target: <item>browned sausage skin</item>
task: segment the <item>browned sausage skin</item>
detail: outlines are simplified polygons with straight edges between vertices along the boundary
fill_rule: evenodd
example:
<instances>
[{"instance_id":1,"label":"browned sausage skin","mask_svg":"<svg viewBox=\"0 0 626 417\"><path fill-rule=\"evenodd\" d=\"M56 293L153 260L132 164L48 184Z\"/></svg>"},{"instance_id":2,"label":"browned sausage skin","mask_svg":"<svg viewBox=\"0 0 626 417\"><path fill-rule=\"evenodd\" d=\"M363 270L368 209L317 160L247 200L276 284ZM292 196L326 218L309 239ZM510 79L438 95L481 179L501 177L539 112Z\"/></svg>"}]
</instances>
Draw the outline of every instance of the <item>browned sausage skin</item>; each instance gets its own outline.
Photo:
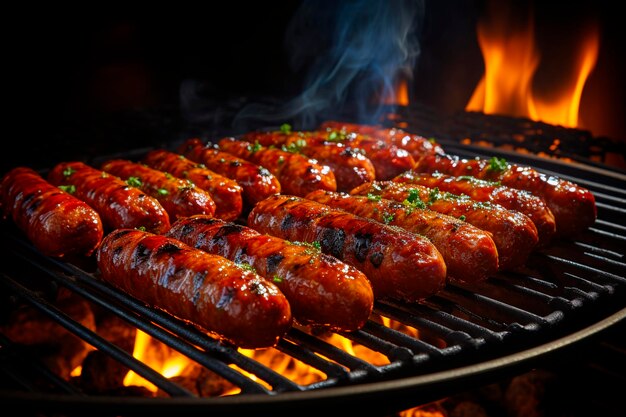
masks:
<instances>
[{"instance_id":1,"label":"browned sausage skin","mask_svg":"<svg viewBox=\"0 0 626 417\"><path fill-rule=\"evenodd\" d=\"M277 287L251 271L241 268L230 260L195 249L175 239L132 229L118 229L105 236L97 252L98 271L102 279L150 305L164 310L180 318L191 322L219 337L243 348L263 348L275 345L291 326L291 315L289 303Z\"/></svg>"},{"instance_id":2,"label":"browned sausage skin","mask_svg":"<svg viewBox=\"0 0 626 417\"><path fill-rule=\"evenodd\" d=\"M352 331L361 328L366 322L373 308L373 291L367 277L355 268L321 252L313 246L297 242L291 242L277 237L264 234L245 226L201 215L175 221L167 235L194 247L229 259L239 264L250 265L258 274L271 281L283 292L289 301L294 319L302 325L322 326L336 331Z\"/></svg>"},{"instance_id":3,"label":"browned sausage skin","mask_svg":"<svg viewBox=\"0 0 626 417\"><path fill-rule=\"evenodd\" d=\"M303 196L316 189L336 190L337 186L334 174L329 167L322 165L318 161L301 154L288 152L281 149L267 147L230 137L219 139L218 144L220 149L231 154L267 168L280 181L282 193Z\"/></svg>"},{"instance_id":4,"label":"browned sausage skin","mask_svg":"<svg viewBox=\"0 0 626 417\"><path fill-rule=\"evenodd\" d=\"M356 188L350 193L354 195L374 195L402 202L407 201L413 203L420 202L431 210L462 219L475 226L490 233L498 251L499 261L499 269L504 270L513 269L523 265L538 243L537 229L531 219L524 214L506 209L499 205L474 201L465 196L460 196L449 193L442 193L437 190L415 184L409 184L390 181L376 181Z\"/></svg>"},{"instance_id":5,"label":"browned sausage skin","mask_svg":"<svg viewBox=\"0 0 626 417\"><path fill-rule=\"evenodd\" d=\"M209 169L234 180L242 187L244 203L244 211L248 211L255 204L269 196L281 192L281 186L278 180L267 168L250 162L244 159L227 152L223 152L213 145L203 143L199 138L192 138L185 141L179 148L179 152L188 158L196 162L204 164Z\"/></svg>"},{"instance_id":6,"label":"browned sausage skin","mask_svg":"<svg viewBox=\"0 0 626 417\"><path fill-rule=\"evenodd\" d=\"M571 182L560 178L542 173L529 166L510 164L500 158L483 159L479 158L471 159L464 159L457 156L447 155L427 155L419 161L415 168L416 172L439 172L455 176L468 175L481 179L498 182L505 186L528 191L537 196L543 198L555 217L556 225L556 236L568 238L575 236L585 230L593 224L597 216L597 209L594 196L589 190Z\"/></svg>"},{"instance_id":7,"label":"browned sausage skin","mask_svg":"<svg viewBox=\"0 0 626 417\"><path fill-rule=\"evenodd\" d=\"M407 170L412 169L415 165L415 160L408 151L393 144L377 138L343 130L337 130L330 128L326 128L316 131L318 135L328 142L333 142L342 143L362 150L374 166L377 180L389 180Z\"/></svg>"},{"instance_id":8,"label":"browned sausage skin","mask_svg":"<svg viewBox=\"0 0 626 417\"><path fill-rule=\"evenodd\" d=\"M369 278L376 299L394 298L412 302L431 296L443 288L446 277L446 267L442 256L430 241L423 237L399 228L391 226L297 196L276 195L259 202L248 215L248 225L262 233L270 234L287 240L313 243L318 242L322 251L333 256L361 270Z\"/></svg>"},{"instance_id":9,"label":"browned sausage skin","mask_svg":"<svg viewBox=\"0 0 626 417\"><path fill-rule=\"evenodd\" d=\"M405 204L373 195L364 196L318 190L309 194L306 198L365 217L396 226L427 237L441 253L447 266L448 277L456 281L469 282L478 282L496 274L498 270L498 254L496 246L489 233L456 218L410 204Z\"/></svg>"},{"instance_id":10,"label":"browned sausage skin","mask_svg":"<svg viewBox=\"0 0 626 417\"><path fill-rule=\"evenodd\" d=\"M162 149L159 149L148 152L141 161L152 168L169 173L177 177L193 182L196 186L209 192L216 206L215 213L215 217L228 221L237 219L241 216L243 204L242 193L242 188L236 181L210 170L202 164L193 161L180 154Z\"/></svg>"},{"instance_id":11,"label":"browned sausage skin","mask_svg":"<svg viewBox=\"0 0 626 417\"><path fill-rule=\"evenodd\" d=\"M521 190L509 187L496 182L481 180L471 176L452 176L436 172L431 174L427 173L418 173L414 171L408 171L393 179L393 181L420 185L459 195L466 195L473 200L498 204L508 209L518 211L528 216L534 223L537 228L540 246L546 246L552 239L556 231L556 223L553 214L543 199L525 190Z\"/></svg>"},{"instance_id":12,"label":"browned sausage skin","mask_svg":"<svg viewBox=\"0 0 626 417\"><path fill-rule=\"evenodd\" d=\"M68 255L91 255L100 243L104 233L102 222L96 211L84 202L70 194L72 190L64 191L45 180L39 173L28 167L15 167L4 175L0 184L0 208L3 218L11 218L19 229L23 231L31 243L42 253L47 256L62 257Z\"/></svg>"},{"instance_id":13,"label":"browned sausage skin","mask_svg":"<svg viewBox=\"0 0 626 417\"><path fill-rule=\"evenodd\" d=\"M117 228L141 228L156 233L164 233L170 226L169 215L157 200L149 196L139 189L128 185L125 181L116 176L90 166L82 162L60 162L50 171L47 178L52 183L58 186L74 186L74 196L84 201L97 211L101 218L105 228L111 230Z\"/></svg>"},{"instance_id":14,"label":"browned sausage skin","mask_svg":"<svg viewBox=\"0 0 626 417\"><path fill-rule=\"evenodd\" d=\"M159 201L168 213L171 220L195 214L203 214L214 215L216 206L210 194L206 191L194 185L193 182L175 177L170 174L154 169L142 164L123 159L113 159L102 164L102 170L126 180L130 184L139 188Z\"/></svg>"},{"instance_id":15,"label":"browned sausage skin","mask_svg":"<svg viewBox=\"0 0 626 417\"><path fill-rule=\"evenodd\" d=\"M357 133L370 136L374 138L379 139L405 150L412 156L415 161L418 161L422 156L430 154L443 153L443 148L432 139L427 139L420 135L409 133L401 129L395 128L385 128L379 125L368 125L328 120L320 125L320 129L328 129L350 133Z\"/></svg>"},{"instance_id":16,"label":"browned sausage skin","mask_svg":"<svg viewBox=\"0 0 626 417\"><path fill-rule=\"evenodd\" d=\"M337 184L337 191L348 191L363 183L375 180L375 168L373 164L364 154L361 150L339 142L328 142L315 132L301 131L290 131L286 132L280 131L253 131L242 135L242 139L252 143L258 143L264 146L274 146L292 152L298 152L316 160L330 168L334 174Z\"/></svg>"}]
</instances>

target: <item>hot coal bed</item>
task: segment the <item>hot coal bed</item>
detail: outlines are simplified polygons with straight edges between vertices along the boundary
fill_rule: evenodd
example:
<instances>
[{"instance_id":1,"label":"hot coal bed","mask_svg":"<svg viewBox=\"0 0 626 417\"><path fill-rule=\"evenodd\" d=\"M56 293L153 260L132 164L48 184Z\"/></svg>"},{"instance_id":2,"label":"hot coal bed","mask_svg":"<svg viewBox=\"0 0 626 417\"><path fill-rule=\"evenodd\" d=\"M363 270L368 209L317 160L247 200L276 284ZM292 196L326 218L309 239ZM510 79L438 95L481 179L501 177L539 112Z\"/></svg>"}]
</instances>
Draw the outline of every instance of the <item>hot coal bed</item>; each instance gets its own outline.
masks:
<instances>
[{"instance_id":1,"label":"hot coal bed","mask_svg":"<svg viewBox=\"0 0 626 417\"><path fill-rule=\"evenodd\" d=\"M496 156L568 179L593 191L599 214L594 225L575 239L558 241L533 253L524 267L513 272L499 273L481 285L449 285L440 293L417 305L377 301L371 320L358 332L337 334L358 348L353 352L329 342L330 335L293 327L274 349L289 362L304 364L319 377L307 383L293 382L293 377L210 337L163 312L151 308L97 280L93 260L60 261L40 255L10 222L2 222L2 329L0 343L1 397L4 403L40 415L143 415L150 412L244 415L254 414L291 415L304 411L324 413L348 407L356 413L386 416L416 407L453 416L465 409L485 411L486 415L515 415L534 401L536 415L577 416L588 412L616 416L623 406L619 391L626 378L626 347L620 337L624 330L626 271L623 246L626 240L626 174L622 168L608 164L612 155L624 155L624 142L578 129L567 128L520 118L461 111L443 115L432 104L412 100L410 105L381 107L382 123L437 139L448 153L467 158ZM100 98L111 98L106 113L92 110L71 122L55 108L38 123L21 123L40 132L39 139L17 145L28 151L3 160L3 169L17 164L32 165L44 172L59 160L80 159L97 162L116 155L136 159L155 147L172 148L191 135L209 139L243 132L237 116L254 100L242 93L226 98L215 86L192 83L192 95L186 95L182 105L145 107L147 98L138 90L121 101L143 105L141 110L116 108L116 101L102 89ZM188 358L202 378L168 379L131 355L137 328ZM157 395L138 387L122 387L121 380L129 368L158 387ZM246 70L239 66L229 81L235 90L255 90ZM92 62L93 68L104 68L103 77L116 69L108 64L134 58L132 50L124 57L109 55L109 62ZM120 73L134 81L144 80L140 65L125 65ZM334 116L353 122L356 111L347 107ZM363 349L385 358L383 365L362 354ZM132 26L117 26L117 36L124 38ZM245 127L273 128L278 126L269 121ZM218 396L232 387L240 388L240 394ZM265 47L256 62L270 61ZM69 375L78 364L84 368L80 376ZM176 102L165 87L166 103ZM47 93L60 86L40 85ZM274 97L264 97L264 103L275 104ZM286 20L291 10L280 10Z\"/></svg>"}]
</instances>

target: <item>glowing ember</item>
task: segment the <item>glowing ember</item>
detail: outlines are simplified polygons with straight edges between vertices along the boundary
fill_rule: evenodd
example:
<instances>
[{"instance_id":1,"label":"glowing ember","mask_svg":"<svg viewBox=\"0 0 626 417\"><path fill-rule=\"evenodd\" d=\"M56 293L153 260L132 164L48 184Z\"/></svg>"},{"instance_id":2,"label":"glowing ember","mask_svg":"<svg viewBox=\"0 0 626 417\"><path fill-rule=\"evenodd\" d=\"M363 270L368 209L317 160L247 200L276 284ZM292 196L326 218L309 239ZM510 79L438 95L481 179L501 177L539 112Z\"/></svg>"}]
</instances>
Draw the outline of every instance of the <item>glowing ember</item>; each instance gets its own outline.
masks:
<instances>
[{"instance_id":1,"label":"glowing ember","mask_svg":"<svg viewBox=\"0 0 626 417\"><path fill-rule=\"evenodd\" d=\"M585 83L597 60L599 45L599 33L597 25L592 25L578 51L578 56L574 64L563 69L562 74L550 87L552 91L533 91L533 81L540 62L540 55L535 44L533 18L529 18L528 24L520 26L515 20L517 16L509 11L492 7L489 16L478 24L478 39L485 63L485 71L466 107L467 111L479 111L489 114L497 114L528 118L532 120L568 127L578 127L579 106Z\"/></svg>"}]
</instances>

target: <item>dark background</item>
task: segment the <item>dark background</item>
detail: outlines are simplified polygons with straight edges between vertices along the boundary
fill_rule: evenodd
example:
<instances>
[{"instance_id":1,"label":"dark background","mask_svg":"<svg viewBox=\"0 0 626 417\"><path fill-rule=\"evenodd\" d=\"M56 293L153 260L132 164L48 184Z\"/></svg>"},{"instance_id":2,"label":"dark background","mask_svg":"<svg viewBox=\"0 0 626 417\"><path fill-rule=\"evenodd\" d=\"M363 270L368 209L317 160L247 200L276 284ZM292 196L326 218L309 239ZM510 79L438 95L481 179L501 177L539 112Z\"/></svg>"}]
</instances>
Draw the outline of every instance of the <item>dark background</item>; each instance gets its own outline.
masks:
<instances>
[{"instance_id":1,"label":"dark background","mask_svg":"<svg viewBox=\"0 0 626 417\"><path fill-rule=\"evenodd\" d=\"M62 10L58 8L24 10L6 15L4 59L7 114L5 147L14 147L16 152L4 152L2 168L23 163L45 169L56 161L133 147L154 146L188 133L189 101L181 108L181 85L191 86L204 99L196 109L195 119L205 109L212 114L204 120L205 125L230 123L227 115L243 103L270 97L281 102L302 92L305 67L297 71L290 67L290 52L285 45L285 30L302 1L276 2L231 2L199 6L179 5L138 10L93 7L88 10ZM483 72L482 57L476 39L476 22L485 7L483 1L426 0L419 35L421 51L416 64L411 99L444 114L462 111ZM624 42L621 38L622 15L607 1L585 2L540 2L536 5L538 41L544 42L544 57L554 60L568 48L568 40L576 37L583 22L594 16L600 21L602 30L600 56L583 95L581 120L589 120L587 127L593 134L625 139ZM331 1L314 1L320 8L330 7ZM311 28L312 39L321 34L314 32L325 28ZM544 82L559 73L544 76ZM215 107L223 110L216 116Z\"/></svg>"}]
</instances>

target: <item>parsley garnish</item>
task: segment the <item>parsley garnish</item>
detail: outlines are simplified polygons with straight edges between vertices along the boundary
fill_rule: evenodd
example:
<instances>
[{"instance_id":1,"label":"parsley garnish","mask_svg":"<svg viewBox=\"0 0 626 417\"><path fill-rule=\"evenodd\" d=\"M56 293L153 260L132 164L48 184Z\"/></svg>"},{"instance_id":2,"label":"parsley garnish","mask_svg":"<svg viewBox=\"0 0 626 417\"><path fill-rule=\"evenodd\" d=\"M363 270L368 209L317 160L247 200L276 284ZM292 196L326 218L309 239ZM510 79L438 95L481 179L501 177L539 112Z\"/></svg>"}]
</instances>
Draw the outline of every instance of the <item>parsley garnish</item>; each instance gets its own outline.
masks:
<instances>
[{"instance_id":1,"label":"parsley garnish","mask_svg":"<svg viewBox=\"0 0 626 417\"><path fill-rule=\"evenodd\" d=\"M394 220L395 216L395 214L393 213L384 212L383 215L383 222L386 224L388 224Z\"/></svg>"},{"instance_id":2,"label":"parsley garnish","mask_svg":"<svg viewBox=\"0 0 626 417\"><path fill-rule=\"evenodd\" d=\"M249 152L254 153L262 149L262 145L257 141L255 141L255 143L247 146L247 148Z\"/></svg>"},{"instance_id":3,"label":"parsley garnish","mask_svg":"<svg viewBox=\"0 0 626 417\"><path fill-rule=\"evenodd\" d=\"M126 182L129 186L136 187L141 187L143 184L139 177L130 176L126 181Z\"/></svg>"},{"instance_id":4,"label":"parsley garnish","mask_svg":"<svg viewBox=\"0 0 626 417\"><path fill-rule=\"evenodd\" d=\"M63 175L64 177L68 177L72 175L72 174L77 171L75 169L71 167L67 167L67 168L63 170Z\"/></svg>"},{"instance_id":5,"label":"parsley garnish","mask_svg":"<svg viewBox=\"0 0 626 417\"><path fill-rule=\"evenodd\" d=\"M58 188L70 194L74 194L76 190L76 189L75 185L59 185Z\"/></svg>"},{"instance_id":6,"label":"parsley garnish","mask_svg":"<svg viewBox=\"0 0 626 417\"><path fill-rule=\"evenodd\" d=\"M368 200L371 201L380 201L382 197L380 195L376 195L371 193L368 193L367 196Z\"/></svg>"},{"instance_id":7,"label":"parsley garnish","mask_svg":"<svg viewBox=\"0 0 626 417\"><path fill-rule=\"evenodd\" d=\"M169 194L168 190L164 189L165 188L160 188L158 189L157 190L157 194L161 196L164 196Z\"/></svg>"},{"instance_id":8,"label":"parsley garnish","mask_svg":"<svg viewBox=\"0 0 626 417\"><path fill-rule=\"evenodd\" d=\"M465 215L461 215L460 217L459 215L459 220L464 221L466 220L466 216Z\"/></svg>"},{"instance_id":9,"label":"parsley garnish","mask_svg":"<svg viewBox=\"0 0 626 417\"><path fill-rule=\"evenodd\" d=\"M420 199L420 194L418 190L416 189L409 189L408 194L407 198L403 201L403 204L412 208L417 208L424 209L426 208L426 204Z\"/></svg>"},{"instance_id":10,"label":"parsley garnish","mask_svg":"<svg viewBox=\"0 0 626 417\"><path fill-rule=\"evenodd\" d=\"M240 262L242 263L237 263L236 265L243 270L252 272L256 273L256 269L253 266L246 262Z\"/></svg>"},{"instance_id":11,"label":"parsley garnish","mask_svg":"<svg viewBox=\"0 0 626 417\"><path fill-rule=\"evenodd\" d=\"M428 203L431 204L436 201L440 198L439 190L438 187L436 187L429 192Z\"/></svg>"},{"instance_id":12,"label":"parsley garnish","mask_svg":"<svg viewBox=\"0 0 626 417\"><path fill-rule=\"evenodd\" d=\"M337 142L345 140L347 136L345 132L343 131L331 131L328 136L327 140L333 142Z\"/></svg>"},{"instance_id":13,"label":"parsley garnish","mask_svg":"<svg viewBox=\"0 0 626 417\"><path fill-rule=\"evenodd\" d=\"M488 169L489 171L502 172L508 169L508 165L506 160L503 158L498 158L494 156L494 157L490 158L489 161L489 165Z\"/></svg>"},{"instance_id":14,"label":"parsley garnish","mask_svg":"<svg viewBox=\"0 0 626 417\"><path fill-rule=\"evenodd\" d=\"M284 278L278 275L274 275L272 278L272 281L277 284L283 283Z\"/></svg>"},{"instance_id":15,"label":"parsley garnish","mask_svg":"<svg viewBox=\"0 0 626 417\"><path fill-rule=\"evenodd\" d=\"M304 148L305 148L307 144L306 140L302 139L297 139L296 141L291 143L288 145L282 145L281 149L284 151L292 153L298 153Z\"/></svg>"},{"instance_id":16,"label":"parsley garnish","mask_svg":"<svg viewBox=\"0 0 626 417\"><path fill-rule=\"evenodd\" d=\"M290 124L286 123L285 123L280 126L280 132L284 134L288 134L292 132L292 127Z\"/></svg>"}]
</instances>

